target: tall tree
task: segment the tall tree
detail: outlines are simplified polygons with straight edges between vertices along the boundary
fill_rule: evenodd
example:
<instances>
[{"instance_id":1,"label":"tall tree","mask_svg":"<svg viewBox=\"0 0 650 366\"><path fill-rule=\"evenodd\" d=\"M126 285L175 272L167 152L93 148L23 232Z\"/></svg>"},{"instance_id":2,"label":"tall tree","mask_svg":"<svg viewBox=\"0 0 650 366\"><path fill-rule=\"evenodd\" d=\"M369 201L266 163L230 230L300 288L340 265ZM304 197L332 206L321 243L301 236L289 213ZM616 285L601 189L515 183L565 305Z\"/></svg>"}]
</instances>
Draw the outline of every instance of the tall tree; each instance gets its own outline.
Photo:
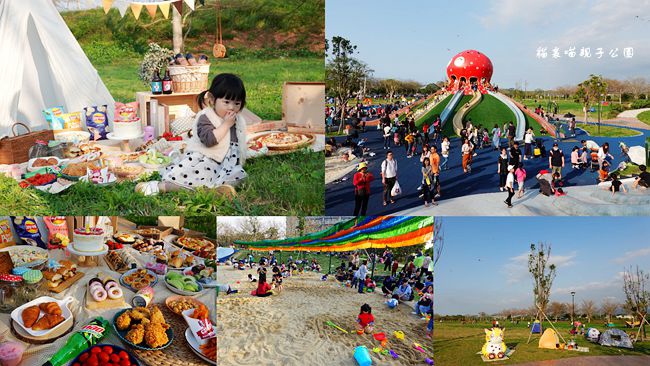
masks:
<instances>
[{"instance_id":1,"label":"tall tree","mask_svg":"<svg viewBox=\"0 0 650 366\"><path fill-rule=\"evenodd\" d=\"M586 111L592 103L597 102L599 110L598 123L598 130L600 133L600 116L601 102L605 99L607 92L607 83L601 75L590 74L590 78L578 84L578 88L576 92L576 97L581 100ZM587 112L585 113L585 121L587 121Z\"/></svg>"},{"instance_id":2,"label":"tall tree","mask_svg":"<svg viewBox=\"0 0 650 366\"><path fill-rule=\"evenodd\" d=\"M624 292L626 296L626 306L633 311L634 319L640 318L641 322L640 342L646 338L646 326L643 319L646 319L648 308L650 305L650 287L646 287L650 284L650 274L643 271L637 266L635 271L633 271L631 265L630 268L625 270L623 275L624 285Z\"/></svg>"},{"instance_id":3,"label":"tall tree","mask_svg":"<svg viewBox=\"0 0 650 366\"><path fill-rule=\"evenodd\" d=\"M533 278L534 286L533 290L534 294L534 303L536 307L542 311L545 311L549 301L551 287L556 274L556 266L550 263L549 261L551 253L551 245L540 243L537 245L531 243L528 261L528 268Z\"/></svg>"},{"instance_id":4,"label":"tall tree","mask_svg":"<svg viewBox=\"0 0 650 366\"><path fill-rule=\"evenodd\" d=\"M247 216L241 221L239 226L240 232L248 237L248 240L257 241L263 239L263 237L266 227L258 217L252 216Z\"/></svg>"},{"instance_id":5,"label":"tall tree","mask_svg":"<svg viewBox=\"0 0 650 366\"><path fill-rule=\"evenodd\" d=\"M357 46L352 44L349 40L339 36L334 36L328 44L327 50L331 49L331 53L326 65L326 81L328 93L335 98L338 108L340 108L340 118L339 133L342 132L345 122L345 117L346 107L348 102L360 88L362 81L366 78L370 76L372 72L365 63L351 56L356 52Z\"/></svg>"},{"instance_id":6,"label":"tall tree","mask_svg":"<svg viewBox=\"0 0 650 366\"><path fill-rule=\"evenodd\" d=\"M582 300L582 302L579 308L580 309L579 311L584 314L587 318L587 323L591 323L591 319L596 309L596 307L594 301L590 300Z\"/></svg>"},{"instance_id":7,"label":"tall tree","mask_svg":"<svg viewBox=\"0 0 650 366\"><path fill-rule=\"evenodd\" d=\"M605 298L602 303L601 306L601 310L604 315L606 315L608 324L612 322L611 321L612 317L620 306L621 305L613 300L614 299L609 298Z\"/></svg>"}]
</instances>

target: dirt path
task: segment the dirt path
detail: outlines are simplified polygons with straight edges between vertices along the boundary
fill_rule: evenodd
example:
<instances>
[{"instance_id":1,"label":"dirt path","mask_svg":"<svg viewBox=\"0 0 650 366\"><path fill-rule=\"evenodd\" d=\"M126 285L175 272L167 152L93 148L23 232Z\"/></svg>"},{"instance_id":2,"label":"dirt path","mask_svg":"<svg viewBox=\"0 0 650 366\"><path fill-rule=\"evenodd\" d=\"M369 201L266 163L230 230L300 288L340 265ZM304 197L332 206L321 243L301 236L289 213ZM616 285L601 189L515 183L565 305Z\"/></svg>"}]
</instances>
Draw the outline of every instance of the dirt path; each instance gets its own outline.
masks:
<instances>
[{"instance_id":1,"label":"dirt path","mask_svg":"<svg viewBox=\"0 0 650 366\"><path fill-rule=\"evenodd\" d=\"M566 365L577 366L607 366L611 365L624 366L641 366L650 364L650 356L596 356L592 357L574 357L557 360L552 360L533 362L520 364L520 366L562 366Z\"/></svg>"}]
</instances>

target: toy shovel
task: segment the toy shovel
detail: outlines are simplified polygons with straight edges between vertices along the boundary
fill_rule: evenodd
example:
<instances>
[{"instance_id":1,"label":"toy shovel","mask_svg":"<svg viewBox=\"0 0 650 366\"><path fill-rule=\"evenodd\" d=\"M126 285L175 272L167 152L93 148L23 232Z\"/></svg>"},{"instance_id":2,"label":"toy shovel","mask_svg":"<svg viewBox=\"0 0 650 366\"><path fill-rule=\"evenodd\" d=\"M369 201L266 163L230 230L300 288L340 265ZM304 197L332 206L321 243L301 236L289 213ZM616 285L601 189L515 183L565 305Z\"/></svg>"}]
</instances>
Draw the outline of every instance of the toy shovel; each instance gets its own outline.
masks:
<instances>
[{"instance_id":1,"label":"toy shovel","mask_svg":"<svg viewBox=\"0 0 650 366\"><path fill-rule=\"evenodd\" d=\"M330 326L339 330L346 334L348 334L348 331L342 328L330 321L326 321L326 325Z\"/></svg>"}]
</instances>

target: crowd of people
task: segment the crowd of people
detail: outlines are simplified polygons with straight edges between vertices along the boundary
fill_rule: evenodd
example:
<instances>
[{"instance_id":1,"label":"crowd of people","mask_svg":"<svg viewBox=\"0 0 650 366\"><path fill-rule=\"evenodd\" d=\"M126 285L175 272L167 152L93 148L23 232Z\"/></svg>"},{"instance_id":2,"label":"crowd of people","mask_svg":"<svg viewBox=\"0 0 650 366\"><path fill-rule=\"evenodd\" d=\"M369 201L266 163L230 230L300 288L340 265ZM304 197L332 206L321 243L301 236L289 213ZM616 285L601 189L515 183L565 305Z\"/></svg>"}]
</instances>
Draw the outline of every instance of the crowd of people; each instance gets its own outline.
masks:
<instances>
[{"instance_id":1,"label":"crowd of people","mask_svg":"<svg viewBox=\"0 0 650 366\"><path fill-rule=\"evenodd\" d=\"M548 152L543 141L532 128L527 128L522 141L516 141L516 127L512 121L505 122L501 128L497 123L491 130L468 119L459 134L461 140L460 151L452 151L449 137L442 135L442 125L439 117L418 127L411 115L390 118L385 112L379 120L378 133L382 134L385 157L381 162L379 176L375 177L368 169L368 163L364 160L360 162L352 181L354 188L355 202L354 215L366 215L372 185L381 178L383 206L387 206L396 202L396 197L402 193L399 183L400 165L407 165L410 170L413 164L396 160L395 152L404 147L407 159L418 157L420 161L421 181L418 190L425 207L434 206L442 195L443 172L451 168L449 161L454 154L461 154L461 164L464 174L471 174L473 162L479 150L492 149L496 151L496 173L499 177L499 190L507 193L504 203L511 208L513 198L521 198L525 195L526 181L531 175L526 170L526 161L532 159L548 159L548 170L544 169L532 175L539 181L548 176L549 193L542 189L545 182L540 182L540 191L547 195L561 196L566 194L563 188L568 184L566 174L565 163L570 160L572 169L583 170L590 168L592 172L598 172L598 178L595 183L611 181L611 185L605 187L614 193L628 191L619 179L619 175L611 172L614 158L607 142L599 146L593 141L582 140L580 146L575 146L567 155L559 146L557 138ZM539 106L535 111L556 126L556 135L560 136L560 120L553 114L546 113ZM648 185L647 174L643 165L642 177L637 178L631 187L645 189ZM567 123L570 135L575 136L576 120L572 117ZM622 162L630 162L626 146L620 143ZM360 156L367 153L367 149L359 152ZM547 134L542 128L539 134Z\"/></svg>"}]
</instances>

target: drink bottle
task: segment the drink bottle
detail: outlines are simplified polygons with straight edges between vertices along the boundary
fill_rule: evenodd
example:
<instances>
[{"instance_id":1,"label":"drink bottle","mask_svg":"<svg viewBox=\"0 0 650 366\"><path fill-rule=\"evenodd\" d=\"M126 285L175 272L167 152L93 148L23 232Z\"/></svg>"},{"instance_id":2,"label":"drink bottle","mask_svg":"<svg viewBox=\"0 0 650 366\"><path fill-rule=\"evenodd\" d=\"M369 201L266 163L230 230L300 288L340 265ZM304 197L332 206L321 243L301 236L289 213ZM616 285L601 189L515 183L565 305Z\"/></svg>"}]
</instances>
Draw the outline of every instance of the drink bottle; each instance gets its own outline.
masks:
<instances>
[{"instance_id":1,"label":"drink bottle","mask_svg":"<svg viewBox=\"0 0 650 366\"><path fill-rule=\"evenodd\" d=\"M61 366L66 364L87 349L96 344L107 335L108 331L109 322L101 317L97 317L70 337L63 348L53 355L51 359L42 366Z\"/></svg>"}]
</instances>

